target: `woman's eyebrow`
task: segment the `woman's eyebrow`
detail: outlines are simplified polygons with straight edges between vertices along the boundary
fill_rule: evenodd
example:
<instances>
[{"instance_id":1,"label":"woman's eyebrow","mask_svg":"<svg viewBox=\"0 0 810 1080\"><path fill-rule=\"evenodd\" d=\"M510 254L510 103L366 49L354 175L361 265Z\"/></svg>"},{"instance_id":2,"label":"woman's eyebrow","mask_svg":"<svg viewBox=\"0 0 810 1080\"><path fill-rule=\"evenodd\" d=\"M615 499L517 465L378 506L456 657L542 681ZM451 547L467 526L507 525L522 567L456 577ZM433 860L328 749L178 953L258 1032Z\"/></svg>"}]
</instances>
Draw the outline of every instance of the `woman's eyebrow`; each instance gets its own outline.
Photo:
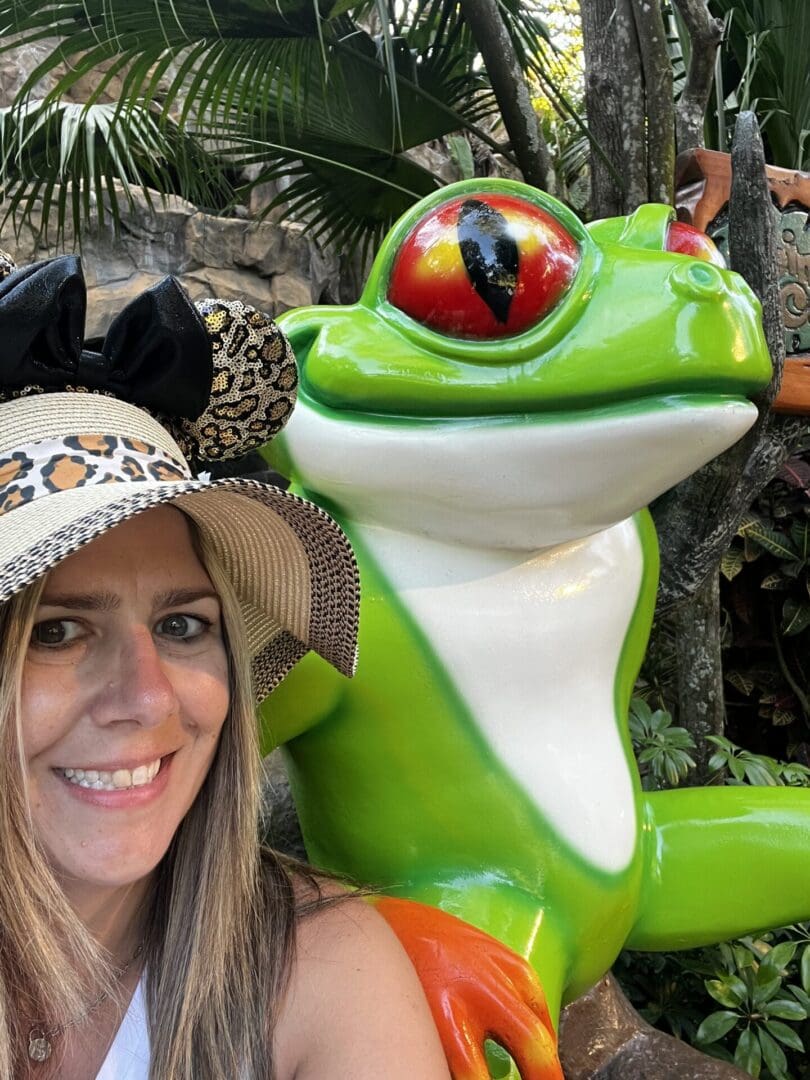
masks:
<instances>
[{"instance_id":1,"label":"woman's eyebrow","mask_svg":"<svg viewBox=\"0 0 810 1080\"><path fill-rule=\"evenodd\" d=\"M156 608L162 609L195 602L201 599L211 598L219 601L218 593L211 587L177 589L169 590L156 594L153 601Z\"/></svg>"},{"instance_id":2,"label":"woman's eyebrow","mask_svg":"<svg viewBox=\"0 0 810 1080\"><path fill-rule=\"evenodd\" d=\"M40 601L40 606L56 607L71 610L90 610L106 612L116 610L120 605L121 600L118 595L106 592L98 593L81 593L45 594Z\"/></svg>"},{"instance_id":3,"label":"woman's eyebrow","mask_svg":"<svg viewBox=\"0 0 810 1080\"><path fill-rule=\"evenodd\" d=\"M87 610L105 612L116 611L120 606L122 597L110 592L101 592L97 593L57 593L43 595L39 606L62 608L68 610ZM197 588L186 588L165 590L154 595L153 602L154 606L161 609L195 602L201 599L212 598L218 601L220 597L211 586L202 586Z\"/></svg>"}]
</instances>

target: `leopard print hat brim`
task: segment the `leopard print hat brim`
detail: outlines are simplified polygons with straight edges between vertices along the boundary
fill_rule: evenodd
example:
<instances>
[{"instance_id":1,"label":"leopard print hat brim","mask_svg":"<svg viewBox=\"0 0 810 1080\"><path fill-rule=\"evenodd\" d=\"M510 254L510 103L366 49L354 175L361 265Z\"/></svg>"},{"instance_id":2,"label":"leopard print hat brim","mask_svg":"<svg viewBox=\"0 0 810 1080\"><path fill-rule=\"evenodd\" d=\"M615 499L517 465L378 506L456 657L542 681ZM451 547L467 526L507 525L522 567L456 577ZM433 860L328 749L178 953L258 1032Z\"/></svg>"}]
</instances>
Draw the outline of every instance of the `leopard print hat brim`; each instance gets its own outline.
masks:
<instances>
[{"instance_id":1,"label":"leopard print hat brim","mask_svg":"<svg viewBox=\"0 0 810 1080\"><path fill-rule=\"evenodd\" d=\"M234 478L211 481L193 478L181 449L162 425L142 409L106 396L57 393L17 399L0 408L0 602L7 600L84 545L121 522L158 505L174 504L198 524L230 577L241 606L252 656L257 700L262 700L310 648L347 675L354 674L359 606L358 572L351 546L339 526L319 507L290 493L256 481Z\"/></svg>"}]
</instances>

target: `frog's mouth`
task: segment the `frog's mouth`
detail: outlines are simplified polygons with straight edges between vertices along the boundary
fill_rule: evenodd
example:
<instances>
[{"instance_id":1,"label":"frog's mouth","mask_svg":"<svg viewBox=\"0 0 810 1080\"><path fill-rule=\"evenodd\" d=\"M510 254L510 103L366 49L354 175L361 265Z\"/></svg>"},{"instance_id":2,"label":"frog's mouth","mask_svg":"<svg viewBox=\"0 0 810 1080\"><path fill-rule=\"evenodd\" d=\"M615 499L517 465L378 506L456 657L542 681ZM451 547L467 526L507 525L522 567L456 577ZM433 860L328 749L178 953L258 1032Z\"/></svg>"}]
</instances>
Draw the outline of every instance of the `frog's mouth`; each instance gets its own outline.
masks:
<instances>
[{"instance_id":1,"label":"frog's mouth","mask_svg":"<svg viewBox=\"0 0 810 1080\"><path fill-rule=\"evenodd\" d=\"M688 395L646 398L601 408L565 413L447 419L398 419L329 410L302 395L279 448L289 459L292 473L304 487L327 499L354 521L412 531L453 542L531 551L595 533L628 517L737 441L757 418L757 407L742 398L718 395Z\"/></svg>"}]
</instances>

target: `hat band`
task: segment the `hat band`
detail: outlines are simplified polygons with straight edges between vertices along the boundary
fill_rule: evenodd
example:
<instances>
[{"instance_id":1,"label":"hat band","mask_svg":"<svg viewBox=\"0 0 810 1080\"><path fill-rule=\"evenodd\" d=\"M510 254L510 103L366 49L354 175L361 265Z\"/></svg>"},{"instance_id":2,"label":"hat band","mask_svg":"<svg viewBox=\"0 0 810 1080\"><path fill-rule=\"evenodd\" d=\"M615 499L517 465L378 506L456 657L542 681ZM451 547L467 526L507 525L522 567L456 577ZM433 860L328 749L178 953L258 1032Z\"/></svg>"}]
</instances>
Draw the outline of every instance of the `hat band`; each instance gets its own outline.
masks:
<instances>
[{"instance_id":1,"label":"hat band","mask_svg":"<svg viewBox=\"0 0 810 1080\"><path fill-rule=\"evenodd\" d=\"M123 482L188 480L192 476L188 466L160 449L139 439L99 434L88 434L57 439L48 439L17 447L12 451L0 452L0 515L47 495L92 485Z\"/></svg>"}]
</instances>

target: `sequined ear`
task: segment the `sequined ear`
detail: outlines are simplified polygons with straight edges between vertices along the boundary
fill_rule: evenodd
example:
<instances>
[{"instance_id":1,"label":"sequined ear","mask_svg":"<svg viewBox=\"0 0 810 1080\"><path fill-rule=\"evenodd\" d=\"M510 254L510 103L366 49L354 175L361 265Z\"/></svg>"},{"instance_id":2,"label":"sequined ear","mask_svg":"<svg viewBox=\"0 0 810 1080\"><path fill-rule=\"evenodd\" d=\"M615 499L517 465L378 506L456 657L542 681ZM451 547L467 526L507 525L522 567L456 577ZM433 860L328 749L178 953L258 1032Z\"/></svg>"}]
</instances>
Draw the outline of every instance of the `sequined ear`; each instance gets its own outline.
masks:
<instances>
[{"instance_id":1,"label":"sequined ear","mask_svg":"<svg viewBox=\"0 0 810 1080\"><path fill-rule=\"evenodd\" d=\"M2 281L17 269L17 265L11 255L4 250L0 248L0 281Z\"/></svg>"},{"instance_id":2,"label":"sequined ear","mask_svg":"<svg viewBox=\"0 0 810 1080\"><path fill-rule=\"evenodd\" d=\"M298 377L294 354L288 340L270 317L238 300L205 299L195 304L211 338L213 357L213 381L210 404L196 421L181 421L178 432L187 454L201 461L212 461L240 457L268 440L284 426L292 410L296 397Z\"/></svg>"}]
</instances>

